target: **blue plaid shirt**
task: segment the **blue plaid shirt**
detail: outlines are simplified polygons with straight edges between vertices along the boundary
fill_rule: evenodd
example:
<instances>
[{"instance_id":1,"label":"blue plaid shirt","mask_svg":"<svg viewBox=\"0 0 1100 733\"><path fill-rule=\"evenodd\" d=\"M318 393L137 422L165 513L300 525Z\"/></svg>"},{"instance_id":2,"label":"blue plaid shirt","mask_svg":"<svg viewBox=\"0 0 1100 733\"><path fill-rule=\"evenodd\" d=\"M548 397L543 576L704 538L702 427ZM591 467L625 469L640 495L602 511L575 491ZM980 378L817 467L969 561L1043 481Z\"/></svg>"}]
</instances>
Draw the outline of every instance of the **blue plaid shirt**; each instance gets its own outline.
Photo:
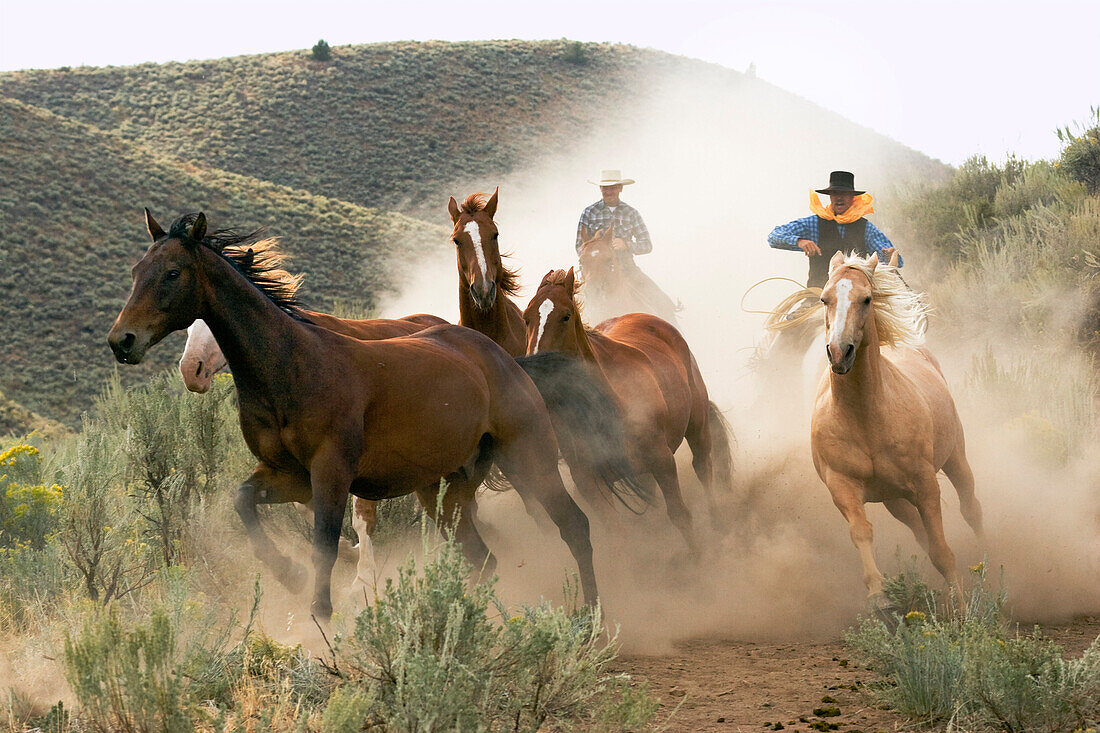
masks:
<instances>
[{"instance_id":1,"label":"blue plaid shirt","mask_svg":"<svg viewBox=\"0 0 1100 733\"><path fill-rule=\"evenodd\" d=\"M800 239L806 239L817 243L819 239L819 218L814 214L774 228L768 237L768 243L773 248L785 250L801 251L796 242ZM889 262L889 256L883 251L893 246L889 239L868 219L865 230L865 243L869 252L879 254L880 261ZM845 235L846 225L837 224L838 233L842 239ZM899 253L898 266L904 265Z\"/></svg>"},{"instance_id":2,"label":"blue plaid shirt","mask_svg":"<svg viewBox=\"0 0 1100 733\"><path fill-rule=\"evenodd\" d=\"M613 223L615 238L620 238L626 241L630 252L635 255L647 254L653 250L649 232L637 210L621 201L612 210L601 200L585 208L579 220L575 246L579 255L582 243L583 231L586 228L590 235L606 229Z\"/></svg>"}]
</instances>

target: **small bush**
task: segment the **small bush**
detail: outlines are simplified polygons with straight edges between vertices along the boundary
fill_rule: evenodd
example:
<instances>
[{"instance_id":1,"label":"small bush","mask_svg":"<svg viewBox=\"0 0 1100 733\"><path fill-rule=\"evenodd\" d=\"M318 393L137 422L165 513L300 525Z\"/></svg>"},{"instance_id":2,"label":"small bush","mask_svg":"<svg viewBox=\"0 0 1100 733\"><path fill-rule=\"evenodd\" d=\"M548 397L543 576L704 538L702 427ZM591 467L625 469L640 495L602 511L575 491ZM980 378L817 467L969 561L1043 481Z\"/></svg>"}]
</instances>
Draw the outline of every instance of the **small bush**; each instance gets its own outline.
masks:
<instances>
[{"instance_id":1,"label":"small bush","mask_svg":"<svg viewBox=\"0 0 1100 733\"><path fill-rule=\"evenodd\" d=\"M1071 178L1084 184L1091 194L1100 193L1100 107L1092 107L1091 111L1092 117L1087 123L1077 125L1076 135L1070 126L1057 130L1057 135L1063 146L1058 163L1060 170Z\"/></svg>"},{"instance_id":2,"label":"small bush","mask_svg":"<svg viewBox=\"0 0 1100 733\"><path fill-rule=\"evenodd\" d=\"M574 41L567 44L564 56L566 62L580 66L587 65L589 58L583 43L578 41Z\"/></svg>"},{"instance_id":3,"label":"small bush","mask_svg":"<svg viewBox=\"0 0 1100 733\"><path fill-rule=\"evenodd\" d=\"M334 729L351 730L383 722L388 730L426 731L506 729L536 731L544 726L619 729L646 725L657 707L644 691L630 690L627 677L609 673L606 668L616 654L615 640L606 636L598 609L562 610L544 602L502 622L505 612L491 582L469 587L470 568L453 540L446 541L419 577L412 561L401 569L396 582L391 579L375 605L359 614L352 632L338 643L339 654L351 671L351 680L363 689L362 695L344 692L331 703L325 719Z\"/></svg>"},{"instance_id":4,"label":"small bush","mask_svg":"<svg viewBox=\"0 0 1100 733\"><path fill-rule=\"evenodd\" d=\"M321 38L312 48L312 59L320 61L327 61L331 59L331 46Z\"/></svg>"},{"instance_id":5,"label":"small bush","mask_svg":"<svg viewBox=\"0 0 1100 733\"><path fill-rule=\"evenodd\" d=\"M956 617L940 613L934 599L927 611L911 611L899 617L893 631L880 621L864 621L846 640L884 680L869 688L886 704L914 718L932 722L954 721L954 725L972 729L996 729L1014 732L1083 730L1100 721L1100 638L1078 659L1066 660L1061 649L1037 630L1028 636L1012 633L1003 615L1004 593L991 593L985 586L984 563L972 568L978 580L965 613ZM920 596L920 588L902 591L902 597ZM904 579L892 579L894 592L906 584Z\"/></svg>"}]
</instances>

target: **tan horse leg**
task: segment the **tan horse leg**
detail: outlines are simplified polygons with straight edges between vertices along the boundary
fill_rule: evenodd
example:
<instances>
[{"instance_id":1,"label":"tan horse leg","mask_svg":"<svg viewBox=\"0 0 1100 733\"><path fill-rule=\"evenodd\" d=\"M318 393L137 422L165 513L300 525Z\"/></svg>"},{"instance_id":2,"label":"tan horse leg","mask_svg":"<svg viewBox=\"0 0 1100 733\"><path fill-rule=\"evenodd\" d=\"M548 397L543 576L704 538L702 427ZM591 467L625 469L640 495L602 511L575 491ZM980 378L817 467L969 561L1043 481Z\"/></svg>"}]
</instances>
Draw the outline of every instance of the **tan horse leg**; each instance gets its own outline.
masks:
<instances>
[{"instance_id":1,"label":"tan horse leg","mask_svg":"<svg viewBox=\"0 0 1100 733\"><path fill-rule=\"evenodd\" d=\"M975 495L975 483L973 474L966 457L963 439L961 437L953 455L943 466L943 471L955 488L959 497L961 513L980 541L984 544L984 534L982 508Z\"/></svg>"},{"instance_id":2,"label":"tan horse leg","mask_svg":"<svg viewBox=\"0 0 1100 733\"><path fill-rule=\"evenodd\" d=\"M256 557L271 567L280 583L293 593L297 593L304 587L307 577L305 569L300 565L281 553L263 530L257 510L257 505L293 502L304 504L310 501L310 477L306 472L296 473L279 471L261 463L239 488L234 501L234 506L246 529Z\"/></svg>"},{"instance_id":3,"label":"tan horse leg","mask_svg":"<svg viewBox=\"0 0 1100 733\"><path fill-rule=\"evenodd\" d=\"M883 591L883 577L876 564L873 551L873 528L866 516L861 489L858 483L849 479L833 476L827 484L835 504L850 525L850 538L860 554L863 568L863 581L868 590L868 596L876 608L883 608L889 605Z\"/></svg>"},{"instance_id":4,"label":"tan horse leg","mask_svg":"<svg viewBox=\"0 0 1100 733\"><path fill-rule=\"evenodd\" d=\"M892 515L911 529L919 545L927 553L929 549L929 540L920 513L912 503L905 499L893 499L882 502Z\"/></svg>"},{"instance_id":5,"label":"tan horse leg","mask_svg":"<svg viewBox=\"0 0 1100 733\"><path fill-rule=\"evenodd\" d=\"M367 589L375 586L377 573L372 541L372 534L377 524L378 512L377 502L354 497L352 523L359 540L357 547L359 555L357 565L356 576L352 584L352 593L354 597L362 596L367 599Z\"/></svg>"},{"instance_id":6,"label":"tan horse leg","mask_svg":"<svg viewBox=\"0 0 1100 733\"><path fill-rule=\"evenodd\" d=\"M960 611L965 610L965 602L957 571L955 555L947 544L942 522L942 515L938 485L934 476L927 483L924 491L918 495L918 509L929 540L928 554L934 565L947 582L952 597Z\"/></svg>"}]
</instances>

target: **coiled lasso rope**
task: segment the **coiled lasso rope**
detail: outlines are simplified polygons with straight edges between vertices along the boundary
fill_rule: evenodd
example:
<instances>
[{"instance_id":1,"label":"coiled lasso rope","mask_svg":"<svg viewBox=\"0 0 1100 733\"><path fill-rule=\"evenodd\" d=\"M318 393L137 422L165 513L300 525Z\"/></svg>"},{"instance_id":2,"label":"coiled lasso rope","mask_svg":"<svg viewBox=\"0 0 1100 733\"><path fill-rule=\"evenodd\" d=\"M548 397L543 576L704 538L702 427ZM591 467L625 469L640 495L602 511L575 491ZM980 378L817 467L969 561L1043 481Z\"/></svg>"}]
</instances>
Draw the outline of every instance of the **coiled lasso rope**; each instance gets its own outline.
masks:
<instances>
[{"instance_id":1,"label":"coiled lasso rope","mask_svg":"<svg viewBox=\"0 0 1100 733\"><path fill-rule=\"evenodd\" d=\"M773 333L800 327L812 318L818 315L824 305L820 302L821 288L803 287L800 282L787 277L769 277L755 283L744 292L740 304L742 312L767 316L764 323L764 329ZM751 310L744 307L745 300L755 288L770 281L785 281L797 285L800 289L784 298L773 310ZM799 303L811 298L811 305L799 311L792 317L792 309Z\"/></svg>"}]
</instances>

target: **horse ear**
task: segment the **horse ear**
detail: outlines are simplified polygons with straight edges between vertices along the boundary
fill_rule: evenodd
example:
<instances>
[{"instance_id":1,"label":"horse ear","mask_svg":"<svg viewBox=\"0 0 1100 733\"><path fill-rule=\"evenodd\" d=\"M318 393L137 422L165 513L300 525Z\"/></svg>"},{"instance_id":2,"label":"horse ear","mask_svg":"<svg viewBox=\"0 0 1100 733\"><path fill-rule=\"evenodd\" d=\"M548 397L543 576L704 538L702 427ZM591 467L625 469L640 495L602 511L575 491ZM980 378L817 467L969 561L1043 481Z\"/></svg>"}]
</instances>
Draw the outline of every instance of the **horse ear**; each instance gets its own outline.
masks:
<instances>
[{"instance_id":1,"label":"horse ear","mask_svg":"<svg viewBox=\"0 0 1100 733\"><path fill-rule=\"evenodd\" d=\"M199 212L189 234L189 238L200 243L205 238L207 230L207 224L205 215L203 212Z\"/></svg>"},{"instance_id":2,"label":"horse ear","mask_svg":"<svg viewBox=\"0 0 1100 733\"><path fill-rule=\"evenodd\" d=\"M613 222L609 224L608 228L604 234L605 239L614 239L614 224Z\"/></svg>"},{"instance_id":3,"label":"horse ear","mask_svg":"<svg viewBox=\"0 0 1100 733\"><path fill-rule=\"evenodd\" d=\"M494 217L497 209L499 186L498 186L490 197L483 210L491 219Z\"/></svg>"},{"instance_id":4,"label":"horse ear","mask_svg":"<svg viewBox=\"0 0 1100 733\"><path fill-rule=\"evenodd\" d=\"M570 267L567 274L564 285L567 291L571 294L575 291L575 275L574 268Z\"/></svg>"},{"instance_id":5,"label":"horse ear","mask_svg":"<svg viewBox=\"0 0 1100 733\"><path fill-rule=\"evenodd\" d=\"M250 247L246 252L241 261L241 265L245 268L249 268L253 265L255 256L254 250Z\"/></svg>"},{"instance_id":6,"label":"horse ear","mask_svg":"<svg viewBox=\"0 0 1100 733\"><path fill-rule=\"evenodd\" d=\"M837 251L830 260L829 265L829 272L831 276L833 271L844 263L845 257L842 251Z\"/></svg>"},{"instance_id":7,"label":"horse ear","mask_svg":"<svg viewBox=\"0 0 1100 733\"><path fill-rule=\"evenodd\" d=\"M899 256L896 249L891 252L889 260L889 266L894 268L898 268Z\"/></svg>"},{"instance_id":8,"label":"horse ear","mask_svg":"<svg viewBox=\"0 0 1100 733\"><path fill-rule=\"evenodd\" d=\"M871 256L866 262L866 264L872 273L875 271L879 263L878 255L877 251L871 255Z\"/></svg>"},{"instance_id":9,"label":"horse ear","mask_svg":"<svg viewBox=\"0 0 1100 733\"><path fill-rule=\"evenodd\" d=\"M540 283L540 289L544 285L548 283L551 279L555 272L555 270L551 269L545 274Z\"/></svg>"},{"instance_id":10,"label":"horse ear","mask_svg":"<svg viewBox=\"0 0 1100 733\"><path fill-rule=\"evenodd\" d=\"M460 216L460 211L457 202L453 196L450 196L448 204L448 210L453 223L456 225Z\"/></svg>"},{"instance_id":11,"label":"horse ear","mask_svg":"<svg viewBox=\"0 0 1100 733\"><path fill-rule=\"evenodd\" d=\"M155 220L147 207L144 210L147 230L151 238L154 242L161 237L166 236L164 231Z\"/></svg>"}]
</instances>

